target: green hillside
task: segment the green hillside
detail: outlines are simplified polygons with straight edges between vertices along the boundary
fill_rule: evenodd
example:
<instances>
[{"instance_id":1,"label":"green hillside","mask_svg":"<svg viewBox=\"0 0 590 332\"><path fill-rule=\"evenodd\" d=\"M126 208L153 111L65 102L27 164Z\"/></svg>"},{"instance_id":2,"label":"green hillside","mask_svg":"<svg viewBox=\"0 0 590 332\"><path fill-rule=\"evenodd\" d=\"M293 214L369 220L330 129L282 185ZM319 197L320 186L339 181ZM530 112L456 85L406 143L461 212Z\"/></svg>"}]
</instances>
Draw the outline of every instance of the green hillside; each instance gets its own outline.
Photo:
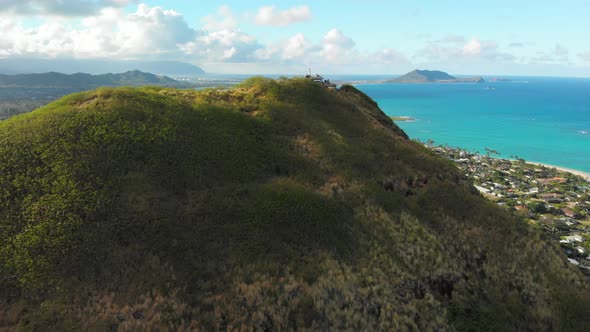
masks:
<instances>
[{"instance_id":1,"label":"green hillside","mask_svg":"<svg viewBox=\"0 0 590 332\"><path fill-rule=\"evenodd\" d=\"M520 219L484 200L453 165L411 141L368 97L350 85L333 92L304 79L274 81L256 77L231 90L190 91L161 88L107 88L71 95L33 112L0 122L0 328L28 330L267 330L391 330L438 331L587 330L590 326L590 291L588 282L566 259L557 247L544 241Z\"/></svg>"}]
</instances>

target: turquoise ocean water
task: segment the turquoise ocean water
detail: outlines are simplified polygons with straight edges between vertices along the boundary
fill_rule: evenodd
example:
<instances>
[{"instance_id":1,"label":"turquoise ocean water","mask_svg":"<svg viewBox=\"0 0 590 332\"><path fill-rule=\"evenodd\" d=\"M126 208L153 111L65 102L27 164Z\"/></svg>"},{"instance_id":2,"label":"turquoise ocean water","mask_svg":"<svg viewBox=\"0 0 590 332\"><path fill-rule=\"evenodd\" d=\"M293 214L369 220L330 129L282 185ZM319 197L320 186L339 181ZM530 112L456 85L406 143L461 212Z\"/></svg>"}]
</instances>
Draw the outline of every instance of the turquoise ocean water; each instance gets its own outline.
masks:
<instances>
[{"instance_id":1,"label":"turquoise ocean water","mask_svg":"<svg viewBox=\"0 0 590 332\"><path fill-rule=\"evenodd\" d=\"M499 151L502 157L518 156L528 160L574 169L590 173L590 79L562 78L527 78L519 77L510 82L491 82L480 84L363 84L356 86L376 100L383 111L392 116L409 116L417 120L413 122L396 122L411 138L417 138L423 141L433 139L436 144L446 144L484 153L486 147Z\"/></svg>"}]
</instances>

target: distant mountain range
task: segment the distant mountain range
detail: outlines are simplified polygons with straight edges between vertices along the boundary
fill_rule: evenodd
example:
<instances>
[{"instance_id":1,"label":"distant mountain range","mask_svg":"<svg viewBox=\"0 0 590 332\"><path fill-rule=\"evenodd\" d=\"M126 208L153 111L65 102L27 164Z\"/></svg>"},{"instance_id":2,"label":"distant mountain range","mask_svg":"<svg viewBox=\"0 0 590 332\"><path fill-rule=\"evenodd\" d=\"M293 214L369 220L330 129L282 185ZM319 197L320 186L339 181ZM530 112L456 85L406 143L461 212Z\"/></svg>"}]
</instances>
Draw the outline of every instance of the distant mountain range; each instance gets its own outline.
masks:
<instances>
[{"instance_id":1,"label":"distant mountain range","mask_svg":"<svg viewBox=\"0 0 590 332\"><path fill-rule=\"evenodd\" d=\"M391 80L385 81L388 83L411 83L415 84L426 83L482 83L486 81L481 77L458 78L450 75L448 73L440 71L420 70L414 70L400 77Z\"/></svg>"},{"instance_id":2,"label":"distant mountain range","mask_svg":"<svg viewBox=\"0 0 590 332\"><path fill-rule=\"evenodd\" d=\"M173 61L144 61L128 60L124 61L110 60L100 60L92 59L88 60L66 59L0 59L0 74L25 74L36 73L59 72L69 74L81 72L97 75L111 73L119 73L134 70L149 72L161 75L193 76L198 75L203 75L206 73L200 68L188 63Z\"/></svg>"},{"instance_id":3,"label":"distant mountain range","mask_svg":"<svg viewBox=\"0 0 590 332\"><path fill-rule=\"evenodd\" d=\"M37 74L0 75L0 87L12 87L35 88L51 87L54 88L79 88L84 89L95 88L101 86L131 86L154 85L176 87L188 87L192 85L177 81L166 76L160 76L135 70L119 74L113 74L93 75L85 73L77 73L71 75L53 72Z\"/></svg>"}]
</instances>

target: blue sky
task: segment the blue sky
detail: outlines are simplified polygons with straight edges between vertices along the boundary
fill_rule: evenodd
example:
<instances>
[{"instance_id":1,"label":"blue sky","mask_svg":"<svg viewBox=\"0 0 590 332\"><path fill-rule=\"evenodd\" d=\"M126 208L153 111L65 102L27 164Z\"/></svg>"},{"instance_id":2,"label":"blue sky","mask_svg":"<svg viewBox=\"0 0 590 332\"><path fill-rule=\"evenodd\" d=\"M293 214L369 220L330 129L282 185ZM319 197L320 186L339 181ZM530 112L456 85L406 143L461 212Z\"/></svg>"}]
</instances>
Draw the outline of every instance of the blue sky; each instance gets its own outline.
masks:
<instances>
[{"instance_id":1,"label":"blue sky","mask_svg":"<svg viewBox=\"0 0 590 332\"><path fill-rule=\"evenodd\" d=\"M200 66L209 72L256 74L294 74L303 72L309 63L318 72L347 74L400 74L415 68L444 70L456 74L572 76L590 76L590 21L586 17L590 11L590 1L566 0L560 2L540 0L440 1L429 0L415 1L344 1L325 0L312 2L290 1L216 1L186 0L175 1L139 0L2 0L0 8L0 57L91 58L181 60Z\"/></svg>"}]
</instances>

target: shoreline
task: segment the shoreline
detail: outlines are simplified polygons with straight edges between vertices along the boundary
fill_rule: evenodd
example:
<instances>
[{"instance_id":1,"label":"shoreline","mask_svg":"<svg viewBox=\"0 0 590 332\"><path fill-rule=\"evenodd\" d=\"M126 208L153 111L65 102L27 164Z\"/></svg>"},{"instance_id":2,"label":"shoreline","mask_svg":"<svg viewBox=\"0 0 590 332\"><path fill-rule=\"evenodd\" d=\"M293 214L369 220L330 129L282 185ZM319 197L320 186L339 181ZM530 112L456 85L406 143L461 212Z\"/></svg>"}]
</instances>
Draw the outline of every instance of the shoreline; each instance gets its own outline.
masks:
<instances>
[{"instance_id":1,"label":"shoreline","mask_svg":"<svg viewBox=\"0 0 590 332\"><path fill-rule=\"evenodd\" d=\"M560 171L571 173L580 176L590 183L590 172L583 171L555 165L539 162L534 161L524 160L526 164L539 166L543 166L550 169L554 168ZM516 159L489 156L491 158L500 160L517 161ZM474 153L481 156L485 156L484 154ZM471 151L465 150L469 152Z\"/></svg>"},{"instance_id":2,"label":"shoreline","mask_svg":"<svg viewBox=\"0 0 590 332\"><path fill-rule=\"evenodd\" d=\"M571 173L582 177L588 181L590 181L590 173L582 171L554 165L543 163L530 161L526 161L527 164L542 166L549 168L554 168L561 171Z\"/></svg>"},{"instance_id":3,"label":"shoreline","mask_svg":"<svg viewBox=\"0 0 590 332\"><path fill-rule=\"evenodd\" d=\"M545 163L538 162L525 160L525 163L530 165L543 166L552 169L552 168L556 169L560 171L571 173L575 175L581 176L581 177L590 182L590 173L578 170L560 166L553 165ZM516 159L507 158L495 157L491 157L491 158L503 160L516 161Z\"/></svg>"},{"instance_id":4,"label":"shoreline","mask_svg":"<svg viewBox=\"0 0 590 332\"><path fill-rule=\"evenodd\" d=\"M395 122L415 122L416 120L416 119L410 116L389 116L390 119Z\"/></svg>"}]
</instances>

